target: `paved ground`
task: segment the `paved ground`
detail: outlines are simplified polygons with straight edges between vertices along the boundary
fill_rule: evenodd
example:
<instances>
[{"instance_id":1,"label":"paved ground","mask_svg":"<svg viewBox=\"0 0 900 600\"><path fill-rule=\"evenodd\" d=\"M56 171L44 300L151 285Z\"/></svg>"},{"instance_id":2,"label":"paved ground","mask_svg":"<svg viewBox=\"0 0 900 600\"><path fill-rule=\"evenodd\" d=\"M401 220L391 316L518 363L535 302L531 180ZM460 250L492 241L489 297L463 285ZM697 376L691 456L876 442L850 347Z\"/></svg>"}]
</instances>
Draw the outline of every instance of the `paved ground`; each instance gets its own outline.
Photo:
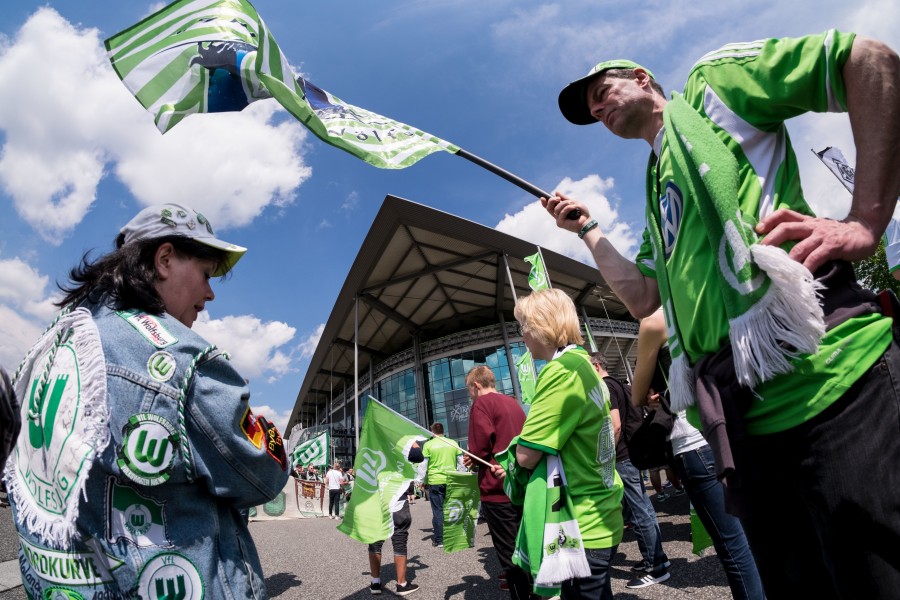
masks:
<instances>
[{"instance_id":1,"label":"paved ground","mask_svg":"<svg viewBox=\"0 0 900 600\"><path fill-rule=\"evenodd\" d=\"M275 521L250 523L260 553L270 596L281 600L302 599L321 599L364 600L370 598L367 555L365 546L336 531L336 521L322 518L314 520ZM431 546L431 514L429 504L420 500L411 507L413 518L409 547L410 578L421 587L411 598L422 600L509 600L508 593L500 591L494 577L499 569L485 524L477 525L475 548L448 555ZM661 599L694 598L698 600L726 599L731 597L721 566L711 549L703 558L691 554L687 499L683 495L661 503L655 501L666 551L672 563L672 577L665 583L636 590L628 590L623 586L632 577L629 568L641 558L633 534L627 532L614 563L613 590L618 599ZM0 508L0 561L14 559L16 538L10 522L9 508ZM386 543L382 579L387 590L392 590L396 581L390 545ZM0 600L25 600L23 588L0 592ZM385 599L394 596L385 592Z\"/></svg>"}]
</instances>

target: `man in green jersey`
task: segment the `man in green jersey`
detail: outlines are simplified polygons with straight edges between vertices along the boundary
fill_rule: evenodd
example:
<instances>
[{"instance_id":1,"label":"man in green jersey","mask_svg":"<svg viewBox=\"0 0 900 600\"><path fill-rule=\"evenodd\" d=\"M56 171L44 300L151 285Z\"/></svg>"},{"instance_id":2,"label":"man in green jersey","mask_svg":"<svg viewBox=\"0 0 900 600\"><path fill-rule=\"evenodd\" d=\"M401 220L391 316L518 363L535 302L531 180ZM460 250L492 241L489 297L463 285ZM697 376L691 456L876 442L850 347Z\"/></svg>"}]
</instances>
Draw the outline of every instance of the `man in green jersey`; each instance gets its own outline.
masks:
<instances>
[{"instance_id":1,"label":"man in green jersey","mask_svg":"<svg viewBox=\"0 0 900 600\"><path fill-rule=\"evenodd\" d=\"M461 453L460 449L456 442L445 437L443 423L436 422L431 425L431 430L436 436L424 443L422 452L428 462L425 480L433 515L433 537L432 546L443 547L443 509L446 492L447 473L457 471L458 457Z\"/></svg>"},{"instance_id":2,"label":"man in green jersey","mask_svg":"<svg viewBox=\"0 0 900 600\"><path fill-rule=\"evenodd\" d=\"M688 408L689 417L703 425L705 435L716 452L717 475L725 480L744 522L769 597L892 597L900 587L900 495L898 410L900 351L892 335L892 319L880 313L879 303L856 284L848 262L873 253L893 211L900 188L900 57L881 42L833 30L818 35L728 45L703 57L693 66L682 94L667 99L650 70L628 60L604 61L559 93L561 113L574 124L601 122L618 137L645 140L652 148L647 174L646 229L635 263L619 254L593 221L586 206L562 194L541 201L560 227L579 234L588 246L602 275L636 318L646 317L663 306L671 354L670 389L674 409ZM806 112L848 112L857 150L857 177L850 213L842 220L816 218L802 196L798 165L783 121ZM576 220L567 218L577 208L582 212Z\"/></svg>"}]
</instances>

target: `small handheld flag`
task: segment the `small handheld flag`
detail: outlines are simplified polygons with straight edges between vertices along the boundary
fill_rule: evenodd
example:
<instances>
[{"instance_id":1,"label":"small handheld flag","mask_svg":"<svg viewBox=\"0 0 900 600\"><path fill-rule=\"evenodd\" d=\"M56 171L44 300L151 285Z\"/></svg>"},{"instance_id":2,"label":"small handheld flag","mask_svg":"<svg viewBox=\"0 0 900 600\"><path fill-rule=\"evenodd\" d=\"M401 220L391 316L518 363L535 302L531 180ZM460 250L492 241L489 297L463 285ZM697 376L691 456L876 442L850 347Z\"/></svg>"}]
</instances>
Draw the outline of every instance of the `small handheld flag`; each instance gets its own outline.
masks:
<instances>
[{"instance_id":1,"label":"small handheld flag","mask_svg":"<svg viewBox=\"0 0 900 600\"><path fill-rule=\"evenodd\" d=\"M530 270L528 279L530 288L534 291L551 288L551 286L542 255L539 248L539 251L533 255L524 257L525 261L532 265Z\"/></svg>"}]
</instances>

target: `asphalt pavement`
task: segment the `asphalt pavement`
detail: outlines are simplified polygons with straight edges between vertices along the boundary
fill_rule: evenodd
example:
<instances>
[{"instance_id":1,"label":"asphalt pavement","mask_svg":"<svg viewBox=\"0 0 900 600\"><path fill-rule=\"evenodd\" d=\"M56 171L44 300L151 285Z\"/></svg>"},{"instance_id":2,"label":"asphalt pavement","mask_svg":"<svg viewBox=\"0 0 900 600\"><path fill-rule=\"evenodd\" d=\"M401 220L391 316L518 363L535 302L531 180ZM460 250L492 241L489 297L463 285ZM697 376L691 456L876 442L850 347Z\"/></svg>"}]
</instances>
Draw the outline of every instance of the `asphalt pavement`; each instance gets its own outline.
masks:
<instances>
[{"instance_id":1,"label":"asphalt pavement","mask_svg":"<svg viewBox=\"0 0 900 600\"><path fill-rule=\"evenodd\" d=\"M337 522L327 518L255 522L250 525L262 562L270 597L282 600L303 599L363 600L370 598L367 547L336 530ZM711 548L701 558L691 553L687 496L674 497L660 504L651 491L661 529L664 548L671 561L671 578L664 583L633 590L624 587L633 576L629 568L641 559L634 535L627 531L613 564L612 577L613 593L620 599L667 599L687 598L706 600L731 598L723 570ZM410 507L413 518L409 543L409 579L421 587L410 598L422 600L509 600L508 593L500 590L496 577L499 567L485 523L477 526L474 549L449 554L432 546L431 510L427 501L419 500ZM4 566L17 568L15 561L17 540L8 507L0 509L0 574ZM384 548L382 575L385 598L392 597L396 578L389 541ZM0 600L26 600L23 587L5 591L0 586Z\"/></svg>"}]
</instances>

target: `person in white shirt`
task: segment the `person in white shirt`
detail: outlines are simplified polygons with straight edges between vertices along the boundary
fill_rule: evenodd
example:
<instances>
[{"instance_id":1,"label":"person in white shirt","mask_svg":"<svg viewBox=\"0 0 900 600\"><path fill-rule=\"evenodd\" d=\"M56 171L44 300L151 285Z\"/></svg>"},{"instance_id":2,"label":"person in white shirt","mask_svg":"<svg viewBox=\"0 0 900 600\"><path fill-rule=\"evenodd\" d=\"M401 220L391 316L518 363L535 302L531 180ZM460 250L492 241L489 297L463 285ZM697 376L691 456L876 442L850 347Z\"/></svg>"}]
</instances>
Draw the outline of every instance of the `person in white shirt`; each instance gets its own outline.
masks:
<instances>
[{"instance_id":1,"label":"person in white shirt","mask_svg":"<svg viewBox=\"0 0 900 600\"><path fill-rule=\"evenodd\" d=\"M344 475L340 463L335 463L333 467L326 472L325 479L329 493L329 518L334 519L339 519L339 501L344 481Z\"/></svg>"}]
</instances>

